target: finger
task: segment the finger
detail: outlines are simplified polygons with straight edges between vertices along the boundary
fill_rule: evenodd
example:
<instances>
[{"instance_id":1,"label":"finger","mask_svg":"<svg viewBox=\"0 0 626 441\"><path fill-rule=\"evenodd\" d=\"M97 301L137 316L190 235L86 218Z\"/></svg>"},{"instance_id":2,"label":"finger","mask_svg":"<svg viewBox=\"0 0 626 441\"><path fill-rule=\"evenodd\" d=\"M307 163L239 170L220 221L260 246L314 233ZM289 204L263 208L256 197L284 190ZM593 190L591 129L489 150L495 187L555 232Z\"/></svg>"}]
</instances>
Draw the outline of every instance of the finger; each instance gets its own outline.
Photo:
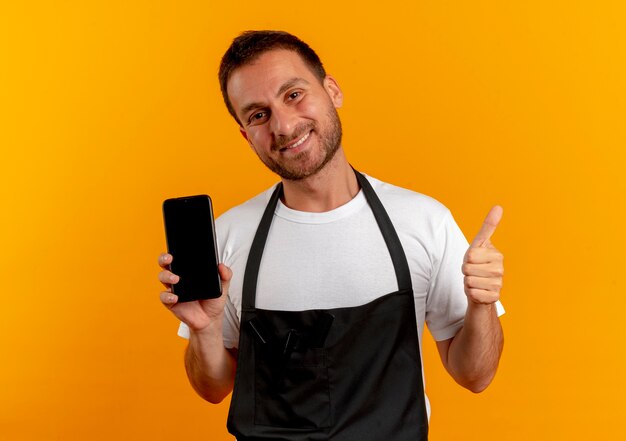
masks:
<instances>
[{"instance_id":1,"label":"finger","mask_svg":"<svg viewBox=\"0 0 626 441\"><path fill-rule=\"evenodd\" d=\"M502 278L496 277L496 278L469 276L464 277L464 284L465 288L470 289L477 289L489 291L494 293L498 293L502 288Z\"/></svg>"},{"instance_id":2,"label":"finger","mask_svg":"<svg viewBox=\"0 0 626 441\"><path fill-rule=\"evenodd\" d=\"M503 265L478 264L470 263L465 262L462 266L462 273L466 276L489 277L503 277L504 273L504 269Z\"/></svg>"},{"instance_id":3,"label":"finger","mask_svg":"<svg viewBox=\"0 0 626 441\"><path fill-rule=\"evenodd\" d=\"M466 288L465 291L467 295L469 300L475 303L482 304L492 304L499 300L499 294L491 291L474 288Z\"/></svg>"},{"instance_id":4,"label":"finger","mask_svg":"<svg viewBox=\"0 0 626 441\"><path fill-rule=\"evenodd\" d=\"M466 252L462 262L475 264L498 263L502 263L504 256L499 250L494 247L485 248L481 247L475 248L470 247Z\"/></svg>"},{"instance_id":5,"label":"finger","mask_svg":"<svg viewBox=\"0 0 626 441\"><path fill-rule=\"evenodd\" d=\"M160 299L163 304L167 307L170 308L174 306L177 302L178 301L178 297L174 294L168 291L164 291L160 293Z\"/></svg>"},{"instance_id":6,"label":"finger","mask_svg":"<svg viewBox=\"0 0 626 441\"><path fill-rule=\"evenodd\" d=\"M160 266L165 269L169 269L169 265L170 265L173 259L173 256L167 253L161 253L159 256L158 260L159 266Z\"/></svg>"},{"instance_id":7,"label":"finger","mask_svg":"<svg viewBox=\"0 0 626 441\"><path fill-rule=\"evenodd\" d=\"M483 246L487 242L488 242L495 231L502 217L503 212L503 208L499 205L495 205L490 211L486 217L481 229L472 242L470 247L479 247Z\"/></svg>"},{"instance_id":8,"label":"finger","mask_svg":"<svg viewBox=\"0 0 626 441\"><path fill-rule=\"evenodd\" d=\"M170 289L172 284L176 284L180 279L180 277L174 274L167 270L164 270L159 273L158 277L160 282L167 288Z\"/></svg>"}]
</instances>

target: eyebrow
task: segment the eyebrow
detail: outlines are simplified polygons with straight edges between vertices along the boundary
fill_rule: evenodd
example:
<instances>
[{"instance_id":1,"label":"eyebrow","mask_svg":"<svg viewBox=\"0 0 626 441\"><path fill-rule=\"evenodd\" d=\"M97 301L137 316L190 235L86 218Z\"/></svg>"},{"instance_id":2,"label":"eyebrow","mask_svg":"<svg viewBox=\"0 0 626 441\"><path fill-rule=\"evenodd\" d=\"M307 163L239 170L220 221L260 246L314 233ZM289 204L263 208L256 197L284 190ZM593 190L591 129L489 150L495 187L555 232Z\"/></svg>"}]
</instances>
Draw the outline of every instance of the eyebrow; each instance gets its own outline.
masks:
<instances>
[{"instance_id":1,"label":"eyebrow","mask_svg":"<svg viewBox=\"0 0 626 441\"><path fill-rule=\"evenodd\" d=\"M276 94L277 98L284 93L289 89L301 83L305 85L311 84L306 80L302 78L297 77L293 77L281 85ZM253 102L243 107L241 111L244 116L251 110L258 107L263 107L265 104L258 102Z\"/></svg>"}]
</instances>

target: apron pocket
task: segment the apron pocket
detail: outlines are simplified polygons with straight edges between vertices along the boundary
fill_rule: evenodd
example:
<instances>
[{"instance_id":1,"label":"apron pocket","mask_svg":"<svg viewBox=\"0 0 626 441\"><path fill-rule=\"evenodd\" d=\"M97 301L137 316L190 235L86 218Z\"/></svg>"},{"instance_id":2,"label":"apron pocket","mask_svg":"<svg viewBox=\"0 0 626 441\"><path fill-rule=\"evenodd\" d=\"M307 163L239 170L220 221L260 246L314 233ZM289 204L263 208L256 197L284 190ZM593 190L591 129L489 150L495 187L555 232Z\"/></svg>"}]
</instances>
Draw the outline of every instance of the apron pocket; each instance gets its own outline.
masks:
<instances>
[{"instance_id":1,"label":"apron pocket","mask_svg":"<svg viewBox=\"0 0 626 441\"><path fill-rule=\"evenodd\" d=\"M255 424L260 425L291 428L314 429L330 427L332 423L330 408L330 394L325 349L321 348L310 348L302 352L294 352L288 361L284 362L272 352L260 350L257 346L255 351L256 355L255 392Z\"/></svg>"}]
</instances>

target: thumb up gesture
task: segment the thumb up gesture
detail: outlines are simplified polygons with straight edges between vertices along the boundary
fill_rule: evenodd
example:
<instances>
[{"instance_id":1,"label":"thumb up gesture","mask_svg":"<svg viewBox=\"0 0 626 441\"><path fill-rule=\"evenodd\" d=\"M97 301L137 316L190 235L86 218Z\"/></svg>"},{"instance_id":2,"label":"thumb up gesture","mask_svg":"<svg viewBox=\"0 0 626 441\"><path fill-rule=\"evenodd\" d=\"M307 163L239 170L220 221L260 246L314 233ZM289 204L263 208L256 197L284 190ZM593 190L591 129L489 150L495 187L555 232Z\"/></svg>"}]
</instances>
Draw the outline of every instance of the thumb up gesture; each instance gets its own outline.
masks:
<instances>
[{"instance_id":1,"label":"thumb up gesture","mask_svg":"<svg viewBox=\"0 0 626 441\"><path fill-rule=\"evenodd\" d=\"M462 268L464 276L464 289L469 301L478 304L492 304L499 300L504 270L502 253L497 250L491 241L491 237L495 231L502 217L503 211L502 207L496 205L490 211L485 219L481 229L472 242L464 257Z\"/></svg>"}]
</instances>

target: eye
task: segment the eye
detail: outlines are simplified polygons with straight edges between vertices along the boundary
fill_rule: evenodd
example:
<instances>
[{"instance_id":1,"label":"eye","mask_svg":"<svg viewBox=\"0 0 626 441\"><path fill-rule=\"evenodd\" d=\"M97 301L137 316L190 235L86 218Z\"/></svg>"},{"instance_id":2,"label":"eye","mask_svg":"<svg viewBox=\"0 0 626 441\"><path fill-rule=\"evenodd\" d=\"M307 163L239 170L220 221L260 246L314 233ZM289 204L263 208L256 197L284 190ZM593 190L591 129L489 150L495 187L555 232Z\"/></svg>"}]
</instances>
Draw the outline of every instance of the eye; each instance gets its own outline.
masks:
<instances>
[{"instance_id":1,"label":"eye","mask_svg":"<svg viewBox=\"0 0 626 441\"><path fill-rule=\"evenodd\" d=\"M267 112L263 111L259 111L252 114L249 118L249 123L253 124L254 123L264 120L267 116Z\"/></svg>"},{"instance_id":2,"label":"eye","mask_svg":"<svg viewBox=\"0 0 626 441\"><path fill-rule=\"evenodd\" d=\"M294 91L289 94L288 97L290 100L294 100L298 98L302 93L301 91Z\"/></svg>"}]
</instances>

